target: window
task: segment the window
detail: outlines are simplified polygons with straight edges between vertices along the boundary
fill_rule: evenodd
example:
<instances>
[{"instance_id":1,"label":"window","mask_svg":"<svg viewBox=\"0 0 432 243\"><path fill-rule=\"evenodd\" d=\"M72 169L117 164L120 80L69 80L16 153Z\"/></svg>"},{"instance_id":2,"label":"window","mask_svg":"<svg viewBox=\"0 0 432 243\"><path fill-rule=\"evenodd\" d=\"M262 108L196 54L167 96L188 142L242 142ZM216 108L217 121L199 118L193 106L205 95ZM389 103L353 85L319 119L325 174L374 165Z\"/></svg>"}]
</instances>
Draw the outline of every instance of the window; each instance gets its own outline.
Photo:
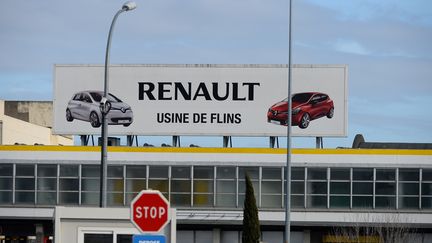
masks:
<instances>
[{"instance_id":1,"label":"window","mask_svg":"<svg viewBox=\"0 0 432 243\"><path fill-rule=\"evenodd\" d=\"M375 208L395 208L396 204L395 205L396 199L396 179L395 175L396 169L376 169L375 195Z\"/></svg>"},{"instance_id":2,"label":"window","mask_svg":"<svg viewBox=\"0 0 432 243\"><path fill-rule=\"evenodd\" d=\"M79 165L64 165L60 165L59 189L59 204L78 204L79 198Z\"/></svg>"},{"instance_id":3,"label":"window","mask_svg":"<svg viewBox=\"0 0 432 243\"><path fill-rule=\"evenodd\" d=\"M124 205L124 183L123 166L108 166L107 175L107 204L113 206L120 206Z\"/></svg>"},{"instance_id":4,"label":"window","mask_svg":"<svg viewBox=\"0 0 432 243\"><path fill-rule=\"evenodd\" d=\"M327 207L327 168L308 168L307 173L307 206L311 208L323 208Z\"/></svg>"},{"instance_id":5,"label":"window","mask_svg":"<svg viewBox=\"0 0 432 243\"><path fill-rule=\"evenodd\" d=\"M148 189L147 188L146 183L146 179L147 175L146 174L147 170L146 166L142 165L127 165L126 168L126 204L130 206L130 203L137 194L142 190Z\"/></svg>"},{"instance_id":6,"label":"window","mask_svg":"<svg viewBox=\"0 0 432 243\"><path fill-rule=\"evenodd\" d=\"M350 181L350 168L331 168L330 173L330 208L350 208L350 196L351 192Z\"/></svg>"},{"instance_id":7,"label":"window","mask_svg":"<svg viewBox=\"0 0 432 243\"><path fill-rule=\"evenodd\" d=\"M171 166L171 194L170 201L173 205L178 206L191 206L191 167L187 166Z\"/></svg>"},{"instance_id":8,"label":"window","mask_svg":"<svg viewBox=\"0 0 432 243\"><path fill-rule=\"evenodd\" d=\"M237 176L236 175L236 167L232 166L232 167L216 167L217 172L216 177L216 205L222 207L236 207L236 180Z\"/></svg>"},{"instance_id":9,"label":"window","mask_svg":"<svg viewBox=\"0 0 432 243\"><path fill-rule=\"evenodd\" d=\"M194 166L193 171L193 207L206 206L213 206L214 184L214 167L202 167Z\"/></svg>"},{"instance_id":10,"label":"window","mask_svg":"<svg viewBox=\"0 0 432 243\"><path fill-rule=\"evenodd\" d=\"M51 164L53 165L47 165L41 164L37 166L37 204L54 205L57 203L57 165Z\"/></svg>"},{"instance_id":11,"label":"window","mask_svg":"<svg viewBox=\"0 0 432 243\"><path fill-rule=\"evenodd\" d=\"M20 164L16 166L15 191L15 202L18 204L35 204L35 164Z\"/></svg>"},{"instance_id":12,"label":"window","mask_svg":"<svg viewBox=\"0 0 432 243\"><path fill-rule=\"evenodd\" d=\"M421 205L423 209L431 209L432 207L432 169L422 169L422 205Z\"/></svg>"},{"instance_id":13,"label":"window","mask_svg":"<svg viewBox=\"0 0 432 243\"><path fill-rule=\"evenodd\" d=\"M295 208L304 208L305 206L304 202L305 198L304 193L305 195L305 168L296 167L292 167L291 170L291 206ZM284 172L284 179L285 177L284 185L286 185L286 170L287 169L283 168ZM286 191L284 194L284 199L286 196Z\"/></svg>"},{"instance_id":14,"label":"window","mask_svg":"<svg viewBox=\"0 0 432 243\"><path fill-rule=\"evenodd\" d=\"M81 204L84 205L98 205L99 203L100 183L100 166L98 165L82 165L81 186Z\"/></svg>"},{"instance_id":15,"label":"window","mask_svg":"<svg viewBox=\"0 0 432 243\"><path fill-rule=\"evenodd\" d=\"M262 170L261 193L261 207L280 208L282 207L282 168L278 167L263 167Z\"/></svg>"},{"instance_id":16,"label":"window","mask_svg":"<svg viewBox=\"0 0 432 243\"><path fill-rule=\"evenodd\" d=\"M148 185L148 189L158 190L168 199L169 199L168 190L168 181L169 183L168 174L168 166L149 166L149 174Z\"/></svg>"},{"instance_id":17,"label":"window","mask_svg":"<svg viewBox=\"0 0 432 243\"><path fill-rule=\"evenodd\" d=\"M0 164L0 204L11 204L12 202L13 181L13 165L11 164Z\"/></svg>"},{"instance_id":18,"label":"window","mask_svg":"<svg viewBox=\"0 0 432 243\"><path fill-rule=\"evenodd\" d=\"M352 208L373 208L373 182L374 178L373 173L373 168L353 168L353 172L352 195L353 193L352 200Z\"/></svg>"},{"instance_id":19,"label":"window","mask_svg":"<svg viewBox=\"0 0 432 243\"><path fill-rule=\"evenodd\" d=\"M419 185L420 187L419 178L419 169L408 169L402 168L404 169L399 169L399 187L398 191L399 195L399 208L406 208L419 209Z\"/></svg>"}]
</instances>

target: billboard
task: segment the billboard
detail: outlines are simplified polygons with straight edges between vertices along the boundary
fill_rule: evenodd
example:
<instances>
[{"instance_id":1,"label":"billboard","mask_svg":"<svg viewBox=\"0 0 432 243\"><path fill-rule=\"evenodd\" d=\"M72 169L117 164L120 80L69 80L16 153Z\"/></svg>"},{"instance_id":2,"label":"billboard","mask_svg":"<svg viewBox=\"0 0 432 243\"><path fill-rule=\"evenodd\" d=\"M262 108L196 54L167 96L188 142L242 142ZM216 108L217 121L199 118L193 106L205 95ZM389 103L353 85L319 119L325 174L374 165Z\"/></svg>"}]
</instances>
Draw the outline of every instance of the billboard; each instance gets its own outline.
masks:
<instances>
[{"instance_id":1,"label":"billboard","mask_svg":"<svg viewBox=\"0 0 432 243\"><path fill-rule=\"evenodd\" d=\"M287 136L287 84L288 70L286 65L186 65L110 65L109 95L107 103L109 107L108 119L110 135L170 135L265 136ZM339 137L347 135L347 65L293 65L292 74L292 136L328 136ZM101 114L100 103L102 99L104 87L104 65L54 65L54 133L65 135L83 135L100 134Z\"/></svg>"}]
</instances>

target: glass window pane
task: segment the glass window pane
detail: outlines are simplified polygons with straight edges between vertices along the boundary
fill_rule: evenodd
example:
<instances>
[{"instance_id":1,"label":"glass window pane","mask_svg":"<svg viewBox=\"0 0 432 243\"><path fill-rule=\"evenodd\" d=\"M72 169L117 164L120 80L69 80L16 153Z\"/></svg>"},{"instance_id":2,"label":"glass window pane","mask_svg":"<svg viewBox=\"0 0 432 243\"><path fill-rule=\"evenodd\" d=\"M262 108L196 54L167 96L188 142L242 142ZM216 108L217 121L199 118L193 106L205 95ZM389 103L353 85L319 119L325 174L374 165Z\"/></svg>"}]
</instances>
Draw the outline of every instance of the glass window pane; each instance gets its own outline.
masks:
<instances>
[{"instance_id":1,"label":"glass window pane","mask_svg":"<svg viewBox=\"0 0 432 243\"><path fill-rule=\"evenodd\" d=\"M391 197L387 196L387 197L380 196L376 196L375 203L376 208L383 208L390 209L394 209L395 207L396 198L395 197Z\"/></svg>"},{"instance_id":2,"label":"glass window pane","mask_svg":"<svg viewBox=\"0 0 432 243\"><path fill-rule=\"evenodd\" d=\"M0 164L0 176L12 176L13 172L13 165L11 164Z\"/></svg>"},{"instance_id":3,"label":"glass window pane","mask_svg":"<svg viewBox=\"0 0 432 243\"><path fill-rule=\"evenodd\" d=\"M78 165L60 165L60 176L63 177L78 177Z\"/></svg>"},{"instance_id":4,"label":"glass window pane","mask_svg":"<svg viewBox=\"0 0 432 243\"><path fill-rule=\"evenodd\" d=\"M330 207L333 208L349 208L350 206L350 197L348 196L330 196Z\"/></svg>"},{"instance_id":5,"label":"glass window pane","mask_svg":"<svg viewBox=\"0 0 432 243\"><path fill-rule=\"evenodd\" d=\"M372 208L373 204L373 200L371 196L353 196L352 201L353 199L353 207L358 208Z\"/></svg>"},{"instance_id":6,"label":"glass window pane","mask_svg":"<svg viewBox=\"0 0 432 243\"><path fill-rule=\"evenodd\" d=\"M376 180L381 180L394 181L395 179L395 169L376 169Z\"/></svg>"},{"instance_id":7,"label":"glass window pane","mask_svg":"<svg viewBox=\"0 0 432 243\"><path fill-rule=\"evenodd\" d=\"M122 178L123 176L123 166L108 166L108 168L107 173L108 177L118 178Z\"/></svg>"},{"instance_id":8,"label":"glass window pane","mask_svg":"<svg viewBox=\"0 0 432 243\"><path fill-rule=\"evenodd\" d=\"M107 184L107 190L110 192L123 192L124 187L124 183L123 179L108 179Z\"/></svg>"},{"instance_id":9,"label":"glass window pane","mask_svg":"<svg viewBox=\"0 0 432 243\"><path fill-rule=\"evenodd\" d=\"M117 241L115 242L120 243L132 243L132 242L133 238L132 240L133 235L119 234L117 234Z\"/></svg>"},{"instance_id":10,"label":"glass window pane","mask_svg":"<svg viewBox=\"0 0 432 243\"><path fill-rule=\"evenodd\" d=\"M78 204L78 192L60 192L59 195L59 203L62 204Z\"/></svg>"},{"instance_id":11,"label":"glass window pane","mask_svg":"<svg viewBox=\"0 0 432 243\"><path fill-rule=\"evenodd\" d=\"M307 185L308 186L307 191L308 194L327 194L327 183L325 182L308 182Z\"/></svg>"},{"instance_id":12,"label":"glass window pane","mask_svg":"<svg viewBox=\"0 0 432 243\"><path fill-rule=\"evenodd\" d=\"M175 206L191 206L191 195L189 194L182 194L172 193L171 196L170 203Z\"/></svg>"},{"instance_id":13,"label":"glass window pane","mask_svg":"<svg viewBox=\"0 0 432 243\"><path fill-rule=\"evenodd\" d=\"M331 168L330 177L331 180L350 180L350 169L346 168Z\"/></svg>"},{"instance_id":14,"label":"glass window pane","mask_svg":"<svg viewBox=\"0 0 432 243\"><path fill-rule=\"evenodd\" d=\"M399 194L402 195L419 195L419 183L399 183Z\"/></svg>"},{"instance_id":15,"label":"glass window pane","mask_svg":"<svg viewBox=\"0 0 432 243\"><path fill-rule=\"evenodd\" d=\"M299 167L292 167L291 170L291 179L294 180L304 180L305 174L305 168ZM286 171L284 167L283 169L284 173L284 177L286 181Z\"/></svg>"},{"instance_id":16,"label":"glass window pane","mask_svg":"<svg viewBox=\"0 0 432 243\"><path fill-rule=\"evenodd\" d=\"M172 180L171 183L171 191L174 192L191 192L191 181L189 180Z\"/></svg>"},{"instance_id":17,"label":"glass window pane","mask_svg":"<svg viewBox=\"0 0 432 243\"><path fill-rule=\"evenodd\" d=\"M217 181L217 192L220 193L234 193L236 192L236 188L235 181L233 180L229 181Z\"/></svg>"},{"instance_id":18,"label":"glass window pane","mask_svg":"<svg viewBox=\"0 0 432 243\"><path fill-rule=\"evenodd\" d=\"M239 167L239 179L245 179L246 172L247 172L251 180L255 180L254 179L258 180L259 176L259 168L257 167Z\"/></svg>"},{"instance_id":19,"label":"glass window pane","mask_svg":"<svg viewBox=\"0 0 432 243\"><path fill-rule=\"evenodd\" d=\"M282 192L282 181L262 181L261 186L261 192L264 193L274 193L281 194ZM291 186L293 186L292 184Z\"/></svg>"},{"instance_id":20,"label":"glass window pane","mask_svg":"<svg viewBox=\"0 0 432 243\"><path fill-rule=\"evenodd\" d=\"M100 180L98 179L82 179L82 191L99 191L100 189Z\"/></svg>"},{"instance_id":21,"label":"glass window pane","mask_svg":"<svg viewBox=\"0 0 432 243\"><path fill-rule=\"evenodd\" d=\"M419 181L419 169L399 169L399 181Z\"/></svg>"},{"instance_id":22,"label":"glass window pane","mask_svg":"<svg viewBox=\"0 0 432 243\"><path fill-rule=\"evenodd\" d=\"M122 206L123 204L123 193L107 193L107 204L111 206Z\"/></svg>"},{"instance_id":23,"label":"glass window pane","mask_svg":"<svg viewBox=\"0 0 432 243\"><path fill-rule=\"evenodd\" d=\"M17 164L16 167L16 176L35 176L34 165L25 165Z\"/></svg>"},{"instance_id":24,"label":"glass window pane","mask_svg":"<svg viewBox=\"0 0 432 243\"><path fill-rule=\"evenodd\" d=\"M353 185L353 194L365 194L372 195L373 193L373 183L366 183L358 182L354 182Z\"/></svg>"},{"instance_id":25,"label":"glass window pane","mask_svg":"<svg viewBox=\"0 0 432 243\"><path fill-rule=\"evenodd\" d=\"M378 195L395 195L396 193L396 184L394 183L383 183L377 182L376 185L375 193Z\"/></svg>"},{"instance_id":26,"label":"glass window pane","mask_svg":"<svg viewBox=\"0 0 432 243\"><path fill-rule=\"evenodd\" d=\"M327 169L325 168L310 168L306 171L308 171L308 180L326 180L327 178Z\"/></svg>"},{"instance_id":27,"label":"glass window pane","mask_svg":"<svg viewBox=\"0 0 432 243\"><path fill-rule=\"evenodd\" d=\"M146 166L142 165L128 165L126 168L126 177L129 178L146 178Z\"/></svg>"},{"instance_id":28,"label":"glass window pane","mask_svg":"<svg viewBox=\"0 0 432 243\"><path fill-rule=\"evenodd\" d=\"M15 202L18 204L24 203L27 204L34 204L35 198L35 193L33 192L15 192Z\"/></svg>"},{"instance_id":29,"label":"glass window pane","mask_svg":"<svg viewBox=\"0 0 432 243\"><path fill-rule=\"evenodd\" d=\"M182 166L181 167L173 166L171 169L171 177L174 178L190 178L190 173L191 169L190 167L186 167Z\"/></svg>"},{"instance_id":30,"label":"glass window pane","mask_svg":"<svg viewBox=\"0 0 432 243\"><path fill-rule=\"evenodd\" d=\"M38 177L56 177L57 175L57 165L38 165L37 169L37 173Z\"/></svg>"},{"instance_id":31,"label":"glass window pane","mask_svg":"<svg viewBox=\"0 0 432 243\"><path fill-rule=\"evenodd\" d=\"M168 178L168 166L150 166L149 169L149 177L152 178Z\"/></svg>"},{"instance_id":32,"label":"glass window pane","mask_svg":"<svg viewBox=\"0 0 432 243\"><path fill-rule=\"evenodd\" d=\"M423 169L422 172L423 176L422 174L422 180L425 181L432 181L432 169Z\"/></svg>"},{"instance_id":33,"label":"glass window pane","mask_svg":"<svg viewBox=\"0 0 432 243\"><path fill-rule=\"evenodd\" d=\"M37 184L38 190L57 190L57 179L55 178L38 178Z\"/></svg>"},{"instance_id":34,"label":"glass window pane","mask_svg":"<svg viewBox=\"0 0 432 243\"><path fill-rule=\"evenodd\" d=\"M126 182L126 191L129 192L139 192L146 189L146 180L144 179L128 179Z\"/></svg>"},{"instance_id":35,"label":"glass window pane","mask_svg":"<svg viewBox=\"0 0 432 243\"><path fill-rule=\"evenodd\" d=\"M60 191L78 191L79 187L79 183L78 179L60 179L59 184L60 182L59 189L60 187Z\"/></svg>"},{"instance_id":36,"label":"glass window pane","mask_svg":"<svg viewBox=\"0 0 432 243\"><path fill-rule=\"evenodd\" d=\"M162 192L168 192L168 179L164 179L166 180L149 180L149 189L158 190Z\"/></svg>"},{"instance_id":37,"label":"glass window pane","mask_svg":"<svg viewBox=\"0 0 432 243\"><path fill-rule=\"evenodd\" d=\"M0 190L12 190L13 183L12 180L14 179L10 178L0 178Z\"/></svg>"},{"instance_id":38,"label":"glass window pane","mask_svg":"<svg viewBox=\"0 0 432 243\"><path fill-rule=\"evenodd\" d=\"M291 206L295 208L304 208L304 196L295 195L291 195ZM285 197L286 193L284 196Z\"/></svg>"},{"instance_id":39,"label":"glass window pane","mask_svg":"<svg viewBox=\"0 0 432 243\"><path fill-rule=\"evenodd\" d=\"M194 192L197 193L213 193L213 181L203 180L194 180Z\"/></svg>"},{"instance_id":40,"label":"glass window pane","mask_svg":"<svg viewBox=\"0 0 432 243\"><path fill-rule=\"evenodd\" d=\"M272 208L281 208L282 206L282 195L263 195L261 201L261 207Z\"/></svg>"},{"instance_id":41,"label":"glass window pane","mask_svg":"<svg viewBox=\"0 0 432 243\"><path fill-rule=\"evenodd\" d=\"M212 167L205 167L199 166L201 167L195 166L194 169L194 178L199 179L213 179L214 177L214 168Z\"/></svg>"},{"instance_id":42,"label":"glass window pane","mask_svg":"<svg viewBox=\"0 0 432 243\"><path fill-rule=\"evenodd\" d=\"M419 207L419 198L417 197L399 197L399 207L401 208L405 208L418 209Z\"/></svg>"},{"instance_id":43,"label":"glass window pane","mask_svg":"<svg viewBox=\"0 0 432 243\"><path fill-rule=\"evenodd\" d=\"M111 234L93 234L88 233L84 234L84 243L112 243L113 241L113 235Z\"/></svg>"},{"instance_id":44,"label":"glass window pane","mask_svg":"<svg viewBox=\"0 0 432 243\"><path fill-rule=\"evenodd\" d=\"M100 166L96 165L82 165L82 177L100 177Z\"/></svg>"},{"instance_id":45,"label":"glass window pane","mask_svg":"<svg viewBox=\"0 0 432 243\"><path fill-rule=\"evenodd\" d=\"M373 179L373 169L367 168L354 168L353 171L353 180L359 180L368 181L368 180L372 181Z\"/></svg>"},{"instance_id":46,"label":"glass window pane","mask_svg":"<svg viewBox=\"0 0 432 243\"><path fill-rule=\"evenodd\" d=\"M304 182L298 182L292 181L291 184L291 194L304 194Z\"/></svg>"},{"instance_id":47,"label":"glass window pane","mask_svg":"<svg viewBox=\"0 0 432 243\"><path fill-rule=\"evenodd\" d=\"M235 179L236 177L236 167L217 167L217 178L222 179Z\"/></svg>"},{"instance_id":48,"label":"glass window pane","mask_svg":"<svg viewBox=\"0 0 432 243\"><path fill-rule=\"evenodd\" d=\"M262 168L262 179L264 180L268 179L275 180L281 180L282 172L280 167L276 167L278 168Z\"/></svg>"},{"instance_id":49,"label":"glass window pane","mask_svg":"<svg viewBox=\"0 0 432 243\"><path fill-rule=\"evenodd\" d=\"M350 183L348 182L331 182L330 185L330 193L333 194L350 194Z\"/></svg>"},{"instance_id":50,"label":"glass window pane","mask_svg":"<svg viewBox=\"0 0 432 243\"><path fill-rule=\"evenodd\" d=\"M193 198L194 202L194 207L197 206L197 207L202 206L213 206L213 194L194 194Z\"/></svg>"},{"instance_id":51,"label":"glass window pane","mask_svg":"<svg viewBox=\"0 0 432 243\"><path fill-rule=\"evenodd\" d=\"M16 186L15 184L16 190L35 190L35 179L33 178L16 178Z\"/></svg>"},{"instance_id":52,"label":"glass window pane","mask_svg":"<svg viewBox=\"0 0 432 243\"><path fill-rule=\"evenodd\" d=\"M92 193L86 192L82 192L81 195L81 203L84 205L99 205L99 192L90 192Z\"/></svg>"},{"instance_id":53,"label":"glass window pane","mask_svg":"<svg viewBox=\"0 0 432 243\"><path fill-rule=\"evenodd\" d=\"M38 192L37 195L37 202L38 204L47 205L55 205L56 203L56 192Z\"/></svg>"},{"instance_id":54,"label":"glass window pane","mask_svg":"<svg viewBox=\"0 0 432 243\"><path fill-rule=\"evenodd\" d=\"M12 202L12 192L6 191L0 191L0 204L11 204Z\"/></svg>"},{"instance_id":55,"label":"glass window pane","mask_svg":"<svg viewBox=\"0 0 432 243\"><path fill-rule=\"evenodd\" d=\"M422 208L425 209L432 209L432 197L422 197Z\"/></svg>"},{"instance_id":56,"label":"glass window pane","mask_svg":"<svg viewBox=\"0 0 432 243\"><path fill-rule=\"evenodd\" d=\"M432 183L422 183L422 195L427 195L432 196Z\"/></svg>"},{"instance_id":57,"label":"glass window pane","mask_svg":"<svg viewBox=\"0 0 432 243\"><path fill-rule=\"evenodd\" d=\"M325 196L308 196L307 199L307 207L310 208L326 208L327 206L327 197Z\"/></svg>"},{"instance_id":58,"label":"glass window pane","mask_svg":"<svg viewBox=\"0 0 432 243\"><path fill-rule=\"evenodd\" d=\"M216 205L222 207L235 207L236 205L236 199L235 194L217 194L216 197Z\"/></svg>"}]
</instances>

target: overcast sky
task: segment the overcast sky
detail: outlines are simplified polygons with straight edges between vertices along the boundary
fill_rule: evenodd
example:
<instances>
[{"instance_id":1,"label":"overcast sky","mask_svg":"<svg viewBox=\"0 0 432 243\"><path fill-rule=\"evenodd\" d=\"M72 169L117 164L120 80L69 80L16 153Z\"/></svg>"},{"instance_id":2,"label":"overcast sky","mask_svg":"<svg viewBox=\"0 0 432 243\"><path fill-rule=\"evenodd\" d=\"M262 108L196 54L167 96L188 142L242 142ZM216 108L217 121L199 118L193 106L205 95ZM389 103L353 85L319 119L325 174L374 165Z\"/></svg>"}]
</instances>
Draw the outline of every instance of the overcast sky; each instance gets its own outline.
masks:
<instances>
[{"instance_id":1,"label":"overcast sky","mask_svg":"<svg viewBox=\"0 0 432 243\"><path fill-rule=\"evenodd\" d=\"M415 142L432 142L432 1L428 0L293 0L292 62L296 64L349 64L348 123L348 138L324 138L324 147L351 146L354 135L361 132L368 141ZM288 0L137 0L138 9L119 16L113 38L111 53L111 63L124 64L279 64L288 62ZM115 0L75 0L71 1L51 0L16 0L0 2L0 100L53 100L53 64L103 64L108 30L113 16L124 2ZM233 138L233 146L266 146L268 139L249 139ZM300 139L293 140L293 147L315 146L314 138ZM217 140L221 145L221 138L214 138L202 143L211 146ZM181 138L184 145L194 138Z\"/></svg>"}]
</instances>

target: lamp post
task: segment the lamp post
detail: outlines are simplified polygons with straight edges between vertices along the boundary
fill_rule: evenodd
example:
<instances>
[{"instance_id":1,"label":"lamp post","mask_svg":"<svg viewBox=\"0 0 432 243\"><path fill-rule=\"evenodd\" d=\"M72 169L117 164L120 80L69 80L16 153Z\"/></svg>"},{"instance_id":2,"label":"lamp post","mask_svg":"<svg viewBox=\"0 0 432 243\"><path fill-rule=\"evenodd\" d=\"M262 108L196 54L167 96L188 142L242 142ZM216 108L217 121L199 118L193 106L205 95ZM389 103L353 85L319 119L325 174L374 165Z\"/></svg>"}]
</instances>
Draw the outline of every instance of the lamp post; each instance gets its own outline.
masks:
<instances>
[{"instance_id":1,"label":"lamp post","mask_svg":"<svg viewBox=\"0 0 432 243\"><path fill-rule=\"evenodd\" d=\"M291 141L292 141L291 137L292 130L291 126L292 120L292 99L291 95L292 71L291 56L292 58L291 43L291 36L292 4L292 0L289 0L289 4L288 35L288 45L289 43L288 50L289 54L288 59L288 105L287 128L287 147L286 172L286 185L285 214L285 243L290 243L290 235L291 217L290 219L291 203L290 197L291 191Z\"/></svg>"},{"instance_id":2,"label":"lamp post","mask_svg":"<svg viewBox=\"0 0 432 243\"><path fill-rule=\"evenodd\" d=\"M111 107L109 102L107 98L109 94L109 74L108 70L110 49L112 33L114 28L115 23L119 15L123 12L132 10L136 8L136 2L128 2L124 3L121 9L117 11L112 21L109 32L106 49L105 63L104 72L104 96L101 101L100 105L102 116L102 129L101 134L102 138L101 153L101 159L100 178L101 176L100 185L100 207L106 207L107 203L106 201L107 189L107 185L106 181L107 175L107 145L108 137L107 139L108 127L107 118L106 116L109 111Z\"/></svg>"}]
</instances>

